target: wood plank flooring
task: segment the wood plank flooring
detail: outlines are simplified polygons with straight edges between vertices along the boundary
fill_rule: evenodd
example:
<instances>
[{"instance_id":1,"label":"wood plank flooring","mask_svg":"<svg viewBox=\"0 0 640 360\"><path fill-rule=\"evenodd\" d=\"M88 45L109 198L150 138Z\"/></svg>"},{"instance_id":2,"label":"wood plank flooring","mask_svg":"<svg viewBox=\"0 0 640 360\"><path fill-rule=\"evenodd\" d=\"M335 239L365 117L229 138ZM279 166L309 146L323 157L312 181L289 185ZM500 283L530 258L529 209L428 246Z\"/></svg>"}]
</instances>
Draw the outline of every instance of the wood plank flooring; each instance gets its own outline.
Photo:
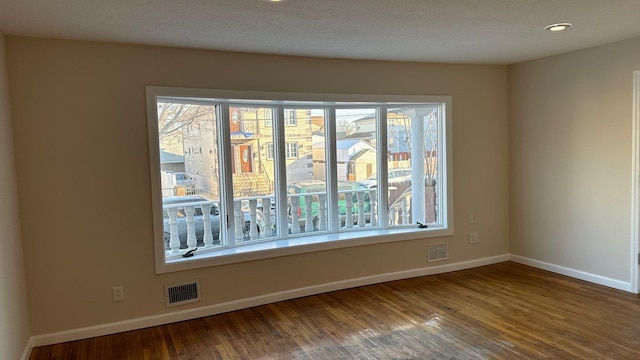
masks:
<instances>
[{"instance_id":1,"label":"wood plank flooring","mask_svg":"<svg viewBox=\"0 0 640 360\"><path fill-rule=\"evenodd\" d=\"M398 281L317 295L194 320L90 339L34 348L30 360L56 359L374 359L640 359L640 297L511 262L506 262L468 270Z\"/></svg>"}]
</instances>

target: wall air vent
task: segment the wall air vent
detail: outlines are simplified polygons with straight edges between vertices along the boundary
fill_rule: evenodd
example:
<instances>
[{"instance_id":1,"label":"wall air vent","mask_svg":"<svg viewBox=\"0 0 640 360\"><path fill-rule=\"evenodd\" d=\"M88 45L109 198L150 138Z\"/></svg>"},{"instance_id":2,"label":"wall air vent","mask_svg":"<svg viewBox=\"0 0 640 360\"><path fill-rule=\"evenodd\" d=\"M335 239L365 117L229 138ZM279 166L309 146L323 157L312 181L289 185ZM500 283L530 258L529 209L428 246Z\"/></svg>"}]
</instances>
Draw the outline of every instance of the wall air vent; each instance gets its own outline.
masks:
<instances>
[{"instance_id":1,"label":"wall air vent","mask_svg":"<svg viewBox=\"0 0 640 360\"><path fill-rule=\"evenodd\" d=\"M170 307L192 303L200 301L199 285L199 281L191 281L189 282L167 285L164 286L165 292L165 301L166 307Z\"/></svg>"},{"instance_id":2,"label":"wall air vent","mask_svg":"<svg viewBox=\"0 0 640 360\"><path fill-rule=\"evenodd\" d=\"M443 260L448 259L448 248L447 243L436 244L428 245L427 250L427 261L430 262Z\"/></svg>"}]
</instances>

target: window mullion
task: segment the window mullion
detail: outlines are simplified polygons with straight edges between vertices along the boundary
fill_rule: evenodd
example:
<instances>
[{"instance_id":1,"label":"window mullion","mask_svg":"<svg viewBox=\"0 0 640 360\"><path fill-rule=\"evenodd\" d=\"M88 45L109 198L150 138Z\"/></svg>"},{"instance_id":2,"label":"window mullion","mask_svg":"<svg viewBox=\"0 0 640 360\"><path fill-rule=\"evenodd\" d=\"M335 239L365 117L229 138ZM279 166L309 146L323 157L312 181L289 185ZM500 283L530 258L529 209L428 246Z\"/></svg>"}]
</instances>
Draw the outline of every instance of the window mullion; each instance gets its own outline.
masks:
<instances>
[{"instance_id":1,"label":"window mullion","mask_svg":"<svg viewBox=\"0 0 640 360\"><path fill-rule=\"evenodd\" d=\"M446 159L446 152L445 148L446 144L446 137L444 136L446 129L446 120L444 117L443 104L439 104L436 109L437 109L438 128L437 129L437 142L436 152L438 160L436 164L436 192L440 197L437 202L437 213L441 214L438 222L443 225L447 222L446 218L447 216L442 199L446 199L446 188L443 183L446 166L447 166L446 161L441 161L441 159Z\"/></svg>"},{"instance_id":2,"label":"window mullion","mask_svg":"<svg viewBox=\"0 0 640 360\"><path fill-rule=\"evenodd\" d=\"M438 149L437 147L438 164L437 162L438 172L436 188L439 193L438 202L438 209L442 215L439 221L441 225L453 231L453 208L452 210L453 198L452 193L453 187L451 155L452 151L451 134L452 131L451 106L450 100L439 105L438 110L438 122L439 126L438 133Z\"/></svg>"},{"instance_id":3,"label":"window mullion","mask_svg":"<svg viewBox=\"0 0 640 360\"><path fill-rule=\"evenodd\" d=\"M233 181L231 167L233 163L231 159L231 139L230 132L229 103L223 102L218 108L218 114L217 118L221 120L217 123L218 132L221 136L218 137L218 146L219 158L220 180L221 196L220 200L221 222L221 238L226 240L227 247L235 247L235 225L233 195Z\"/></svg>"},{"instance_id":4,"label":"window mullion","mask_svg":"<svg viewBox=\"0 0 640 360\"><path fill-rule=\"evenodd\" d=\"M424 123L424 116L421 117L420 113L416 113L410 124L411 144L411 165L412 177L411 181L412 195L412 204L411 209L413 222L425 222L425 205L424 164L425 149L424 138L425 134Z\"/></svg>"},{"instance_id":5,"label":"window mullion","mask_svg":"<svg viewBox=\"0 0 640 360\"><path fill-rule=\"evenodd\" d=\"M388 172L388 145L387 106L379 106L376 111L377 143L378 144L377 159L378 189L377 195L378 211L378 223L380 227L384 229L389 228L388 211L389 207L388 200L388 179L386 175Z\"/></svg>"},{"instance_id":6,"label":"window mullion","mask_svg":"<svg viewBox=\"0 0 640 360\"><path fill-rule=\"evenodd\" d=\"M328 227L330 232L337 232L340 227L340 223L339 208L333 204L338 204L339 194L338 196L337 173L337 153L336 146L337 140L336 127L336 110L334 106L328 106L325 111L326 120L325 121L326 132L325 143L326 168L327 186L327 193Z\"/></svg>"},{"instance_id":7,"label":"window mullion","mask_svg":"<svg viewBox=\"0 0 640 360\"><path fill-rule=\"evenodd\" d=\"M287 208L288 204L287 193L286 164L285 126L284 107L280 105L275 108L275 118L272 123L274 132L274 153L275 175L276 217L276 228L278 232L278 237L285 238L289 236L288 231L288 225Z\"/></svg>"}]
</instances>

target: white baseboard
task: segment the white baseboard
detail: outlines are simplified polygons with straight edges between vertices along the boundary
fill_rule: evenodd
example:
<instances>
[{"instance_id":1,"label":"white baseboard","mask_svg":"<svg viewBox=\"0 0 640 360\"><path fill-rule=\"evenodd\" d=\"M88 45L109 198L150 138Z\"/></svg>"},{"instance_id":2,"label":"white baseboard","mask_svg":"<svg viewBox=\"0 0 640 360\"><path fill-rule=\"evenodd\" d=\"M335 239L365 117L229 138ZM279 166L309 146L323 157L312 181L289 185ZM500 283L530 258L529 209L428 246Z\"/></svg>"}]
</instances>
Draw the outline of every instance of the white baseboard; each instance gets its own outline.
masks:
<instances>
[{"instance_id":1,"label":"white baseboard","mask_svg":"<svg viewBox=\"0 0 640 360\"><path fill-rule=\"evenodd\" d=\"M31 353L32 350L34 346L34 338L32 337L28 340L22 355L20 359L23 360L29 360Z\"/></svg>"},{"instance_id":2,"label":"white baseboard","mask_svg":"<svg viewBox=\"0 0 640 360\"><path fill-rule=\"evenodd\" d=\"M570 268L533 259L511 254L509 259L515 262L553 272L582 280L624 291L633 292L633 288L631 283L618 280Z\"/></svg>"},{"instance_id":3,"label":"white baseboard","mask_svg":"<svg viewBox=\"0 0 640 360\"><path fill-rule=\"evenodd\" d=\"M30 340L31 346L41 346L111 334L208 316L301 297L339 290L385 282L467 269L507 261L511 258L509 254L462 262L376 275L365 277L300 288L249 298L197 308L145 317L94 326L52 333L34 336Z\"/></svg>"}]
</instances>

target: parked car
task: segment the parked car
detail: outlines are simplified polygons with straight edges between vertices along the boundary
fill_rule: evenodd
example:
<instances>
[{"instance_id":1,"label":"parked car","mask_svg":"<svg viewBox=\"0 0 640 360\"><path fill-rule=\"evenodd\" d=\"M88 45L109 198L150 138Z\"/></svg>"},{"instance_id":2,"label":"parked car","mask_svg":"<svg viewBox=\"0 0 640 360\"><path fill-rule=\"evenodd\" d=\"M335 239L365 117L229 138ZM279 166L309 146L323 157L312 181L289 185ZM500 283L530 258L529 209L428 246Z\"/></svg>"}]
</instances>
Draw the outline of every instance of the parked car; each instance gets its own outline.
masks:
<instances>
[{"instance_id":1,"label":"parked car","mask_svg":"<svg viewBox=\"0 0 640 360\"><path fill-rule=\"evenodd\" d=\"M185 172L173 172L172 175L174 176L175 182L175 186L179 186L191 188L195 187L195 179L194 179Z\"/></svg>"},{"instance_id":2,"label":"parked car","mask_svg":"<svg viewBox=\"0 0 640 360\"><path fill-rule=\"evenodd\" d=\"M195 231L198 248L204 246L203 237L204 239L204 227L203 214L201 204L206 203L211 203L210 219L211 229L213 240L213 244L220 244L219 236L220 232L220 213L219 204L211 201L201 196L190 195L188 196L179 196L163 198L163 207L167 205L173 205L178 206L178 214L177 218L178 226L178 234L180 241L180 249L187 249L187 230L186 215L184 206L191 204L195 204L194 220ZM163 219L165 250L170 250L170 228L168 211L165 207L163 210ZM244 220L244 225L243 230L244 236L244 240L248 240L250 224L250 216L248 212L243 212ZM257 231L261 231L260 223L263 222L259 213L257 219Z\"/></svg>"},{"instance_id":3,"label":"parked car","mask_svg":"<svg viewBox=\"0 0 640 360\"><path fill-rule=\"evenodd\" d=\"M388 184L390 187L402 185L411 181L412 175L411 169L405 168L397 168L389 171L388 178ZM376 174L374 174L366 179L359 182L369 188L377 188L377 180L378 178Z\"/></svg>"}]
</instances>

